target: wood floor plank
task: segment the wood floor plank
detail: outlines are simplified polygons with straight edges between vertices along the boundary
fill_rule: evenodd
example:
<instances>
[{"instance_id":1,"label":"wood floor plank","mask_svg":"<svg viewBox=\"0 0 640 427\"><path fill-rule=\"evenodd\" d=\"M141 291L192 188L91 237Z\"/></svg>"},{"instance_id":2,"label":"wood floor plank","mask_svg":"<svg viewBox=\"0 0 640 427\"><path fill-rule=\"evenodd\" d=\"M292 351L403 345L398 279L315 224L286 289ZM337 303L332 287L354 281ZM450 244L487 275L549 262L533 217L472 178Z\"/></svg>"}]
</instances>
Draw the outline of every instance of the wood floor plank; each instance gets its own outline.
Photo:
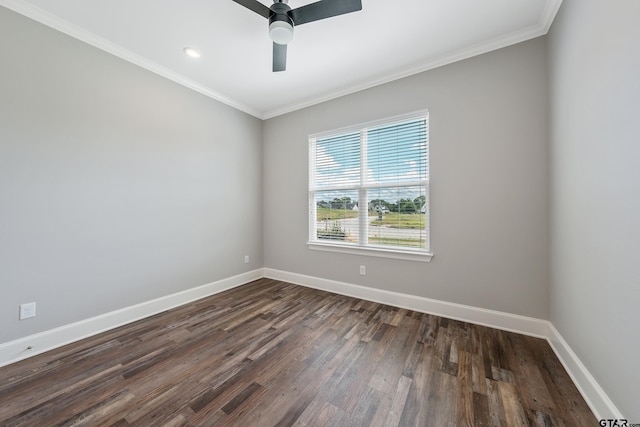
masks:
<instances>
[{"instance_id":1,"label":"wood floor plank","mask_svg":"<svg viewBox=\"0 0 640 427\"><path fill-rule=\"evenodd\" d=\"M144 319L0 369L0 426L245 426L542 426L577 426L596 425L596 420L549 345L543 340L268 279L263 279Z\"/></svg>"},{"instance_id":2,"label":"wood floor plank","mask_svg":"<svg viewBox=\"0 0 640 427\"><path fill-rule=\"evenodd\" d=\"M499 386L506 417L507 423L509 426L520 427L525 427L529 426L528 418L524 408L516 390L516 388L513 384L505 383L500 383Z\"/></svg>"},{"instance_id":3,"label":"wood floor plank","mask_svg":"<svg viewBox=\"0 0 640 427\"><path fill-rule=\"evenodd\" d=\"M429 416L429 412L434 403L429 401L428 397L430 390L430 378L434 370L433 365L435 349L433 345L417 340L411 358L415 353L415 368L412 372L413 374L410 378L412 379L400 422L402 426L414 424L415 425L428 425L430 421Z\"/></svg>"},{"instance_id":4,"label":"wood floor plank","mask_svg":"<svg viewBox=\"0 0 640 427\"><path fill-rule=\"evenodd\" d=\"M488 426L492 425L491 420L491 412L489 408L489 403L487 395L474 392L473 395L473 408L474 426Z\"/></svg>"},{"instance_id":5,"label":"wood floor plank","mask_svg":"<svg viewBox=\"0 0 640 427\"><path fill-rule=\"evenodd\" d=\"M400 424L400 420L405 406L412 381L409 377L401 376L397 384L396 390L394 391L390 409L389 410L388 415L385 422L385 426L396 426Z\"/></svg>"},{"instance_id":6,"label":"wood floor plank","mask_svg":"<svg viewBox=\"0 0 640 427\"><path fill-rule=\"evenodd\" d=\"M474 410L472 369L472 357L470 353L466 351L460 351L458 354L457 399L457 426L462 427L468 426L470 427L474 425Z\"/></svg>"},{"instance_id":7,"label":"wood floor plank","mask_svg":"<svg viewBox=\"0 0 640 427\"><path fill-rule=\"evenodd\" d=\"M495 426L506 426L507 424L505 410L499 385L500 383L489 378L486 381L489 411L490 421L490 425Z\"/></svg>"}]
</instances>

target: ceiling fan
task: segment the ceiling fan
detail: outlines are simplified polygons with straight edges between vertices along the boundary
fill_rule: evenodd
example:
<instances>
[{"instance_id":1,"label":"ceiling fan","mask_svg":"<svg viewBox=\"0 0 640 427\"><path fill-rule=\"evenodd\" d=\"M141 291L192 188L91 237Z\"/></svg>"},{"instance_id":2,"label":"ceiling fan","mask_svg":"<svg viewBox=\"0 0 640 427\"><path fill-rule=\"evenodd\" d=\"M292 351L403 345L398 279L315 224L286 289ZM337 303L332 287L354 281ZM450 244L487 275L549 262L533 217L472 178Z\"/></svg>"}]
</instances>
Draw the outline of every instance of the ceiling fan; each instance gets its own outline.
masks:
<instances>
[{"instance_id":1,"label":"ceiling fan","mask_svg":"<svg viewBox=\"0 0 640 427\"><path fill-rule=\"evenodd\" d=\"M331 17L361 10L362 6L361 0L323 0L293 9L287 4L289 0L274 0L274 4L268 7L256 0L232 0L235 2L261 15L269 20L269 33L273 43L273 72L286 70L286 63L287 45L293 38L293 29L295 25L299 25Z\"/></svg>"}]
</instances>

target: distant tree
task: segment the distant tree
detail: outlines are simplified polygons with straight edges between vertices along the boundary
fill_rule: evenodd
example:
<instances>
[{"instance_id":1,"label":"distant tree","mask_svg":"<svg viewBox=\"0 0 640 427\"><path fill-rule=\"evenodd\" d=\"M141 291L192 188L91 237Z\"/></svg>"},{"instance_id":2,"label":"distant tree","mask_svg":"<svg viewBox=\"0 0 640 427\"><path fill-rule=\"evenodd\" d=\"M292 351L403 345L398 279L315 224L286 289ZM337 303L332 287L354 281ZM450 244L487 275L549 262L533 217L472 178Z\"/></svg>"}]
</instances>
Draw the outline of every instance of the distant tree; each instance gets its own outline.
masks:
<instances>
[{"instance_id":1,"label":"distant tree","mask_svg":"<svg viewBox=\"0 0 640 427\"><path fill-rule=\"evenodd\" d=\"M415 213L416 211L416 206L414 202L410 199L403 199L405 198L398 200L398 212L403 213Z\"/></svg>"},{"instance_id":2,"label":"distant tree","mask_svg":"<svg viewBox=\"0 0 640 427\"><path fill-rule=\"evenodd\" d=\"M416 211L421 212L422 207L426 204L426 197L425 195L421 195L414 199L414 203L416 208Z\"/></svg>"},{"instance_id":3,"label":"distant tree","mask_svg":"<svg viewBox=\"0 0 640 427\"><path fill-rule=\"evenodd\" d=\"M331 202L331 208L334 209L347 209L347 205L352 203L351 198L349 197L344 197L340 198L334 198Z\"/></svg>"}]
</instances>

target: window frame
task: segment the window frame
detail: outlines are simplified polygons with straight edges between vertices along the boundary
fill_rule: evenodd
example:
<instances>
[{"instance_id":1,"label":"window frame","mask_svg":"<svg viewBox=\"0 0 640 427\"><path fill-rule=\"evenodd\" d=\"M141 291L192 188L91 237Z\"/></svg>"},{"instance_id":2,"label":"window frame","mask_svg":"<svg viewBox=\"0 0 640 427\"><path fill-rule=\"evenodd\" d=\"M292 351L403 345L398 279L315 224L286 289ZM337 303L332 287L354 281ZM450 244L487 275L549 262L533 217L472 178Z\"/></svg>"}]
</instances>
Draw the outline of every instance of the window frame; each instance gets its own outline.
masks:
<instances>
[{"instance_id":1,"label":"window frame","mask_svg":"<svg viewBox=\"0 0 640 427\"><path fill-rule=\"evenodd\" d=\"M353 254L415 261L430 262L433 256L430 243L430 200L429 189L430 185L429 120L429 111L425 109L410 113L317 133L308 135L308 145L309 153L308 164L309 168L308 197L309 208L308 213L308 248L314 250ZM366 182L367 166L367 133L369 129L387 126L418 119L424 119L426 123L426 179L421 179L417 182L372 185ZM368 204L367 193L369 189L411 187L424 186L425 204L425 248L377 245L370 244L367 237L359 237L368 234ZM316 140L340 136L356 132L360 133L359 145L360 149L360 182L355 186L315 187L316 172ZM317 238L317 203L315 199L316 193L327 191L335 191L340 189L358 192L358 218L359 238L357 243L337 243L333 241L322 241ZM364 199L366 206L361 206Z\"/></svg>"}]
</instances>

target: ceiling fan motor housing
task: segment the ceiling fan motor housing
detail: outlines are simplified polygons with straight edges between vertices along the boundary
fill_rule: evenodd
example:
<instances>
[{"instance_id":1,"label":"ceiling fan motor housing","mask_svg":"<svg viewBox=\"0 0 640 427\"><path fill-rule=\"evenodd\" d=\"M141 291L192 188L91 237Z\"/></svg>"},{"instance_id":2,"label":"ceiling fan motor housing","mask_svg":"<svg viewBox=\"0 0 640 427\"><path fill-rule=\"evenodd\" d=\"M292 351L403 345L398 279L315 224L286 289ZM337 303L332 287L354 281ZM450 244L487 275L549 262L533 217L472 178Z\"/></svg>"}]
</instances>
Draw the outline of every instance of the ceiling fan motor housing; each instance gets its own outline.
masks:
<instances>
[{"instance_id":1,"label":"ceiling fan motor housing","mask_svg":"<svg viewBox=\"0 0 640 427\"><path fill-rule=\"evenodd\" d=\"M290 8L285 2L277 2L270 6L271 13L269 17L269 33L272 40L276 43L283 45L285 45L292 41L293 37L293 30L294 24L292 19L289 15Z\"/></svg>"},{"instance_id":2,"label":"ceiling fan motor housing","mask_svg":"<svg viewBox=\"0 0 640 427\"><path fill-rule=\"evenodd\" d=\"M269 33L273 47L273 72L286 71L287 44L293 40L294 32L294 25L300 25L344 14L358 11L362 9L362 0L321 0L293 9L287 5L288 0L273 0L274 4L268 7L259 0L232 0L237 3L269 20Z\"/></svg>"}]
</instances>

